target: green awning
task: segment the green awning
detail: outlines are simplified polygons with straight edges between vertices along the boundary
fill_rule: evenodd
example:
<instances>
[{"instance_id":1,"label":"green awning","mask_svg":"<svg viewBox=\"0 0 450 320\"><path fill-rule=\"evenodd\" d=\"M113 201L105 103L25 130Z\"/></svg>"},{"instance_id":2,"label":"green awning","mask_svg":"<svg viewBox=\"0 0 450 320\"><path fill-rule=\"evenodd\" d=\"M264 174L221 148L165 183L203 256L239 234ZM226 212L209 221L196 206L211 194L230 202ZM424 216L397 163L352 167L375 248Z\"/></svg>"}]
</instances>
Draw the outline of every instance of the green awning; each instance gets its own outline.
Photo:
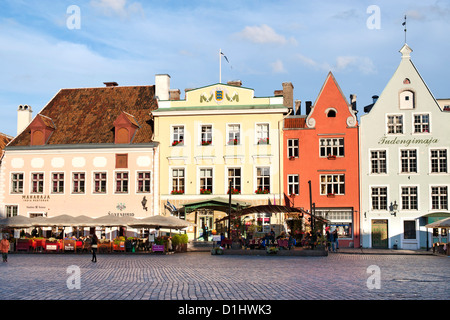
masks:
<instances>
[{"instance_id":1,"label":"green awning","mask_svg":"<svg viewBox=\"0 0 450 320\"><path fill-rule=\"evenodd\" d=\"M210 209L224 212L228 213L229 209L229 200L224 198L216 197L217 198L212 198L194 202L190 203L183 204L186 213L190 213L198 209ZM232 198L231 203L232 212L244 208L251 206L247 203L242 201L233 200Z\"/></svg>"},{"instance_id":2,"label":"green awning","mask_svg":"<svg viewBox=\"0 0 450 320\"><path fill-rule=\"evenodd\" d=\"M435 213L430 213L423 216L421 217L426 218L427 218L427 224L433 223L433 222L441 220L450 217L450 212L433 212Z\"/></svg>"}]
</instances>

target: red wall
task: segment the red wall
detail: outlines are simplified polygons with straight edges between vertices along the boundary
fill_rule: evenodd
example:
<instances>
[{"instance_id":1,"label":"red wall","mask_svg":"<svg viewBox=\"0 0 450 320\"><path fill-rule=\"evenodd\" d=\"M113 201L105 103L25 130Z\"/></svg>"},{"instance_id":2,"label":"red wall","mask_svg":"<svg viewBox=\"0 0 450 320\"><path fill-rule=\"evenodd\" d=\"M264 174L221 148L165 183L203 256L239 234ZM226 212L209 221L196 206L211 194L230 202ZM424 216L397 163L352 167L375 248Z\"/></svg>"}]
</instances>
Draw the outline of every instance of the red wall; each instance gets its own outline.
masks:
<instances>
[{"instance_id":1,"label":"red wall","mask_svg":"<svg viewBox=\"0 0 450 320\"><path fill-rule=\"evenodd\" d=\"M353 239L348 241L340 240L340 246L345 247L352 241L355 247L360 247L359 202L359 174L358 127L349 127L346 120L353 115L349 112L349 106L334 78L330 72L310 114L315 121L315 128L306 127L295 129L286 128L288 121L285 122L284 139L284 189L287 195L288 189L287 174L299 174L300 194L290 198L295 207L300 207L306 210L310 210L309 186L308 181L311 181L311 187L312 201L316 207L347 208L353 208L354 212L353 221ZM337 195L333 198L320 194L320 174L345 174L345 195ZM338 157L334 160L329 160L320 156L320 146L318 141L322 138L344 138L344 157ZM299 139L299 158L290 161L287 156L287 139ZM336 117L327 117L326 111L329 107L337 110Z\"/></svg>"}]
</instances>

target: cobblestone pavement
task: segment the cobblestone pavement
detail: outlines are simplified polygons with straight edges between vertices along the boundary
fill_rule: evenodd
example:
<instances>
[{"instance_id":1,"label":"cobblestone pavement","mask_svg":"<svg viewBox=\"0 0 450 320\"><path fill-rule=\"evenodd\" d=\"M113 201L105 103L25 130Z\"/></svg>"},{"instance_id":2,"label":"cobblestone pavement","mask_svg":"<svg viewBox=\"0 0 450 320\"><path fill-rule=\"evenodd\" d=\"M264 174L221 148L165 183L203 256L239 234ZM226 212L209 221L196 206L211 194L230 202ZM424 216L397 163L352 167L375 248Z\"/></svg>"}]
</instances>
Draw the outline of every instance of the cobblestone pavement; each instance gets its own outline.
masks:
<instances>
[{"instance_id":1,"label":"cobblestone pavement","mask_svg":"<svg viewBox=\"0 0 450 320\"><path fill-rule=\"evenodd\" d=\"M392 300L450 300L450 258L426 255L391 255L331 254L327 257L224 256L213 256L205 251L169 255L117 254L98 254L98 263L92 263L88 254L10 254L7 263L0 264L0 300L222 300ZM79 268L79 278L72 272Z\"/></svg>"}]
</instances>

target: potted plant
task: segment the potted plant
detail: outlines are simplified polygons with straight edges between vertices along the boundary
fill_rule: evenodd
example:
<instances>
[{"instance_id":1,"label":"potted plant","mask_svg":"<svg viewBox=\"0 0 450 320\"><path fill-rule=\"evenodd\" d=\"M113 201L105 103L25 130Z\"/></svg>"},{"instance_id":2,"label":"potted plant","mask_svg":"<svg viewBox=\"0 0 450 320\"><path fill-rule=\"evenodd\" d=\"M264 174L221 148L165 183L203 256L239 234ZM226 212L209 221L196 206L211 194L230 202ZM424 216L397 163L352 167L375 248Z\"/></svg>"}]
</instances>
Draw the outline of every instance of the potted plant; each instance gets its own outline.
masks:
<instances>
[{"instance_id":1,"label":"potted plant","mask_svg":"<svg viewBox=\"0 0 450 320\"><path fill-rule=\"evenodd\" d=\"M262 138L260 139L259 139L257 144L259 145L260 144L269 144L269 138Z\"/></svg>"},{"instance_id":2,"label":"potted plant","mask_svg":"<svg viewBox=\"0 0 450 320\"><path fill-rule=\"evenodd\" d=\"M232 188L231 190L231 194L240 194L240 190L239 190L236 188ZM230 194L230 190L229 191L228 189L227 194Z\"/></svg>"},{"instance_id":3,"label":"potted plant","mask_svg":"<svg viewBox=\"0 0 450 320\"><path fill-rule=\"evenodd\" d=\"M266 247L266 252L269 254L277 254L278 250L278 248L274 246L270 246Z\"/></svg>"},{"instance_id":4,"label":"potted plant","mask_svg":"<svg viewBox=\"0 0 450 320\"><path fill-rule=\"evenodd\" d=\"M255 193L258 194L268 194L269 192L269 190L265 188L264 189L260 188L259 187L256 191L255 189Z\"/></svg>"},{"instance_id":5,"label":"potted plant","mask_svg":"<svg viewBox=\"0 0 450 320\"><path fill-rule=\"evenodd\" d=\"M222 247L216 247L212 249L211 252L212 255L223 255L224 252Z\"/></svg>"},{"instance_id":6,"label":"potted plant","mask_svg":"<svg viewBox=\"0 0 450 320\"><path fill-rule=\"evenodd\" d=\"M171 193L173 195L177 195L184 194L184 190L172 190Z\"/></svg>"},{"instance_id":7,"label":"potted plant","mask_svg":"<svg viewBox=\"0 0 450 320\"><path fill-rule=\"evenodd\" d=\"M211 194L211 190L209 189L201 188L200 191L201 194Z\"/></svg>"},{"instance_id":8,"label":"potted plant","mask_svg":"<svg viewBox=\"0 0 450 320\"><path fill-rule=\"evenodd\" d=\"M328 154L327 158L330 160L335 160L336 158L336 156L334 155Z\"/></svg>"},{"instance_id":9,"label":"potted plant","mask_svg":"<svg viewBox=\"0 0 450 320\"><path fill-rule=\"evenodd\" d=\"M212 141L204 140L202 140L201 144L202 146L206 146L211 145Z\"/></svg>"},{"instance_id":10,"label":"potted plant","mask_svg":"<svg viewBox=\"0 0 450 320\"><path fill-rule=\"evenodd\" d=\"M239 144L239 140L237 139L231 139L228 141L228 145L237 145Z\"/></svg>"},{"instance_id":11,"label":"potted plant","mask_svg":"<svg viewBox=\"0 0 450 320\"><path fill-rule=\"evenodd\" d=\"M293 156L289 156L289 160L292 160L290 161L295 160L295 157Z\"/></svg>"},{"instance_id":12,"label":"potted plant","mask_svg":"<svg viewBox=\"0 0 450 320\"><path fill-rule=\"evenodd\" d=\"M174 141L172 142L172 146L183 145L183 140L177 140L179 141Z\"/></svg>"},{"instance_id":13,"label":"potted plant","mask_svg":"<svg viewBox=\"0 0 450 320\"><path fill-rule=\"evenodd\" d=\"M180 248L181 240L181 236L178 234L176 234L172 236L172 247L173 247L175 252L181 252L181 246Z\"/></svg>"},{"instance_id":14,"label":"potted plant","mask_svg":"<svg viewBox=\"0 0 450 320\"><path fill-rule=\"evenodd\" d=\"M335 194L333 193L329 193L328 192L327 197L332 198L336 197L335 196Z\"/></svg>"}]
</instances>

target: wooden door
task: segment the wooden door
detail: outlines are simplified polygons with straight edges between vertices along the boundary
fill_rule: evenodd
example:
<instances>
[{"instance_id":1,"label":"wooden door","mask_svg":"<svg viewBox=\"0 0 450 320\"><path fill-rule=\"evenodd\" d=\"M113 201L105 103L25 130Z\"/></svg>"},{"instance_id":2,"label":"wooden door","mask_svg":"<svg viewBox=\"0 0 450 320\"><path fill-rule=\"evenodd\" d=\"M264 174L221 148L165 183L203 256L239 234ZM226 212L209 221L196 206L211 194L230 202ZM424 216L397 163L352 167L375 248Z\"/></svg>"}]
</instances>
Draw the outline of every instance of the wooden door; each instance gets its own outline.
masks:
<instances>
[{"instance_id":1,"label":"wooden door","mask_svg":"<svg viewBox=\"0 0 450 320\"><path fill-rule=\"evenodd\" d=\"M372 223L372 247L375 248L384 248L382 249L388 248L388 221L386 220L373 220Z\"/></svg>"}]
</instances>

